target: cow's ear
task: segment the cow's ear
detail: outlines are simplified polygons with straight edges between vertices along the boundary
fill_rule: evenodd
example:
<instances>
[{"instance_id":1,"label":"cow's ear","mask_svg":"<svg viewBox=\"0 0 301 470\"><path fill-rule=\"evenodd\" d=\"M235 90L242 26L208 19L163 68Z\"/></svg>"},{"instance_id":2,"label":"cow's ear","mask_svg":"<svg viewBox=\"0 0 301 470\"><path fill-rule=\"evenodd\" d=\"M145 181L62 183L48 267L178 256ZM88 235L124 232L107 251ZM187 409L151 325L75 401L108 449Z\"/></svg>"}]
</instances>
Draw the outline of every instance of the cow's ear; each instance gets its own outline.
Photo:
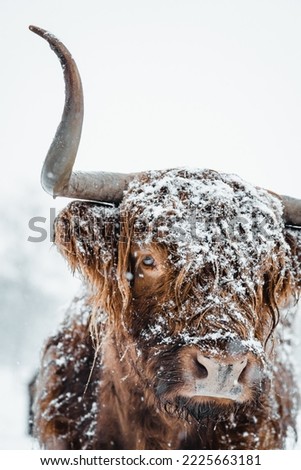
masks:
<instances>
[{"instance_id":1,"label":"cow's ear","mask_svg":"<svg viewBox=\"0 0 301 470\"><path fill-rule=\"evenodd\" d=\"M92 288L103 290L107 285L111 285L116 276L117 258L117 249L119 233L119 210L114 207L102 205L90 202L75 201L71 203L60 213L55 222L54 232L55 234L54 241L62 255L66 258L73 271L77 270Z\"/></svg>"}]
</instances>

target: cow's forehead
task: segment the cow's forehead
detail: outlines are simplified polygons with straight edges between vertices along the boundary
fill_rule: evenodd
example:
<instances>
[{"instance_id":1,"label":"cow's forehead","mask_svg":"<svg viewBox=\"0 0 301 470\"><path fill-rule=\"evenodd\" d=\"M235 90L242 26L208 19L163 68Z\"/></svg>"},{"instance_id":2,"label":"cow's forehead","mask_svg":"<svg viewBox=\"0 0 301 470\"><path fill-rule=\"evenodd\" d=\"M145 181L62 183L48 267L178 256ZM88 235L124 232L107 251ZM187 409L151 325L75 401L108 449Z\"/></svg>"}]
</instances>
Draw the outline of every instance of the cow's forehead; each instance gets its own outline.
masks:
<instances>
[{"instance_id":1,"label":"cow's forehead","mask_svg":"<svg viewBox=\"0 0 301 470\"><path fill-rule=\"evenodd\" d=\"M210 216L226 216L235 213L247 213L254 217L253 211L266 216L281 215L282 209L279 200L266 191L255 187L244 181L236 175L220 173L212 170L202 170L170 169L172 170L151 171L144 174L133 181L125 195L123 207L131 205L136 207L138 212L139 208L143 210L145 216L158 217L163 212L165 216L169 211L181 218L185 209L190 213L194 210L201 212L203 217Z\"/></svg>"},{"instance_id":2,"label":"cow's forehead","mask_svg":"<svg viewBox=\"0 0 301 470\"><path fill-rule=\"evenodd\" d=\"M279 248L285 251L288 249L284 238L282 216L282 207L280 201L266 191L255 187L245 182L235 175L222 174L211 170L198 170L175 169L160 171L150 171L132 182L121 207L122 212L129 214L133 225L134 241L138 243L163 243L172 249L179 266L190 263L195 267L200 267L208 263L219 264L223 263L244 271L254 268Z\"/></svg>"}]
</instances>

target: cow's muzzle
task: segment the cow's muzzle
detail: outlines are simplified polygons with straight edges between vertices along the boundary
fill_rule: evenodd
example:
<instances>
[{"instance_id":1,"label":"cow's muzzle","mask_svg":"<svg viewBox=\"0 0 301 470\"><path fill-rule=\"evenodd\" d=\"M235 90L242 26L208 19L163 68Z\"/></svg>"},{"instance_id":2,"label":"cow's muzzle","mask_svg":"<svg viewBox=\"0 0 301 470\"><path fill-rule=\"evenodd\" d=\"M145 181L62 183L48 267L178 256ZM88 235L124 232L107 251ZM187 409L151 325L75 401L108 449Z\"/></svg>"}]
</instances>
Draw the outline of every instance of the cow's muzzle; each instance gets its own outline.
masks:
<instances>
[{"instance_id":1,"label":"cow's muzzle","mask_svg":"<svg viewBox=\"0 0 301 470\"><path fill-rule=\"evenodd\" d=\"M204 401L212 400L217 401L231 400L238 403L242 403L251 399L256 388L257 390L262 378L262 368L255 359L252 353L247 353L230 356L210 356L199 351L194 351L190 356L189 360L190 364L186 355L183 377L185 385L183 390L185 396L198 399Z\"/></svg>"}]
</instances>

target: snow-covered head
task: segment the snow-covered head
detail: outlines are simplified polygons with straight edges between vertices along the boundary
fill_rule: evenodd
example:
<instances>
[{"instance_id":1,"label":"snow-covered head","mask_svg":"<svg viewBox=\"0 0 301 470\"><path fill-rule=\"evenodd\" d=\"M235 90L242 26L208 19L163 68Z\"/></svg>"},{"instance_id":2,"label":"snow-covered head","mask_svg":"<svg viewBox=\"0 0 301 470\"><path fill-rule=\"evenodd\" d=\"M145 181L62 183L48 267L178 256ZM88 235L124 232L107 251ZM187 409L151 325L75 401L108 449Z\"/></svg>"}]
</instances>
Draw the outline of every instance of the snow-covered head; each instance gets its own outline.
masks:
<instances>
[{"instance_id":1,"label":"snow-covered head","mask_svg":"<svg viewBox=\"0 0 301 470\"><path fill-rule=\"evenodd\" d=\"M151 375L155 393L169 403L195 397L197 402L206 395L206 400L222 400L228 402L244 402L253 398L253 391L263 379L265 366L272 348L280 309L298 294L297 256L293 239L286 233L282 216L282 206L278 198L246 183L236 176L223 174L208 170L177 170L151 171L139 176L131 183L119 208L104 207L93 203L73 202L59 217L56 227L56 243L73 268L80 271L93 292L95 305L108 314L107 328L113 330L115 339L120 337L120 351L132 344L132 358L146 372L148 382Z\"/></svg>"},{"instance_id":2,"label":"snow-covered head","mask_svg":"<svg viewBox=\"0 0 301 470\"><path fill-rule=\"evenodd\" d=\"M253 290L262 282L263 266L272 259L280 264L279 256L281 252L282 268L291 271L290 250L285 239L281 201L264 190L254 188L234 175L221 174L211 170L182 170L152 171L132 183L121 206L122 220L127 229L133 230L130 234L131 241L141 247L153 244L165 246L168 250L168 258L174 268L196 273L209 265L216 268L220 283L230 283L234 290L242 292L249 288Z\"/></svg>"},{"instance_id":3,"label":"snow-covered head","mask_svg":"<svg viewBox=\"0 0 301 470\"><path fill-rule=\"evenodd\" d=\"M130 245L133 261L127 273L135 291L135 281L141 284L144 299L147 294L150 283L143 279L151 273L157 283L165 278L160 275L169 271L168 292L176 291L167 300L177 303L176 323L183 318L189 322L199 312L220 310L219 320L229 312L240 323L244 319L241 305L246 303L248 312L247 318L254 327L258 320L263 331L263 319L268 332L277 321L277 308L283 300L288 288L294 289L294 270L291 250L284 228L281 203L277 198L244 182L238 176L222 174L209 170L181 170L152 171L132 183L120 208L121 221L120 243ZM143 262L147 273L134 274L138 267L135 261L139 254L149 252L147 260ZM271 314L268 318L259 317L255 310L264 299ZM193 311L185 305L197 297ZM164 260L155 261L157 251ZM196 294L191 294L192 287Z\"/></svg>"}]
</instances>

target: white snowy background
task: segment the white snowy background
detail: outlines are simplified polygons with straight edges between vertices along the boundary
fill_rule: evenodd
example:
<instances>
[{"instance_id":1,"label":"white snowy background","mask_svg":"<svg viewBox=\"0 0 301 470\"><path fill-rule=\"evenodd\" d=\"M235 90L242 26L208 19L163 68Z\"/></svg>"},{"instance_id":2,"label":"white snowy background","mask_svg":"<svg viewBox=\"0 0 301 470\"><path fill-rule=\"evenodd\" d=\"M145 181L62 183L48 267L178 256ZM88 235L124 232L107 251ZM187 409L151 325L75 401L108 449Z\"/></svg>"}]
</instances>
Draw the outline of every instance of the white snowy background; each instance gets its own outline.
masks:
<instances>
[{"instance_id":1,"label":"white snowy background","mask_svg":"<svg viewBox=\"0 0 301 470\"><path fill-rule=\"evenodd\" d=\"M250 183L300 198L301 141L301 1L290 0L0 0L0 128L1 188L0 211L0 449L31 449L36 445L26 436L27 394L26 386L36 369L43 340L54 330L78 285L48 239L41 243L28 242L28 236L38 237L28 227L29 220L37 215L47 220L39 225L49 232L50 207L58 210L67 202L63 200L54 201L42 191L39 181L41 165L60 118L64 97L62 73L56 57L43 40L29 32L28 25L35 24L51 31L63 40L73 53L81 72L85 95L85 120L81 145L76 165L80 169L135 171L179 166L206 167L238 174ZM296 338L300 337L301 330L299 321ZM294 356L299 362L300 347Z\"/></svg>"}]
</instances>

